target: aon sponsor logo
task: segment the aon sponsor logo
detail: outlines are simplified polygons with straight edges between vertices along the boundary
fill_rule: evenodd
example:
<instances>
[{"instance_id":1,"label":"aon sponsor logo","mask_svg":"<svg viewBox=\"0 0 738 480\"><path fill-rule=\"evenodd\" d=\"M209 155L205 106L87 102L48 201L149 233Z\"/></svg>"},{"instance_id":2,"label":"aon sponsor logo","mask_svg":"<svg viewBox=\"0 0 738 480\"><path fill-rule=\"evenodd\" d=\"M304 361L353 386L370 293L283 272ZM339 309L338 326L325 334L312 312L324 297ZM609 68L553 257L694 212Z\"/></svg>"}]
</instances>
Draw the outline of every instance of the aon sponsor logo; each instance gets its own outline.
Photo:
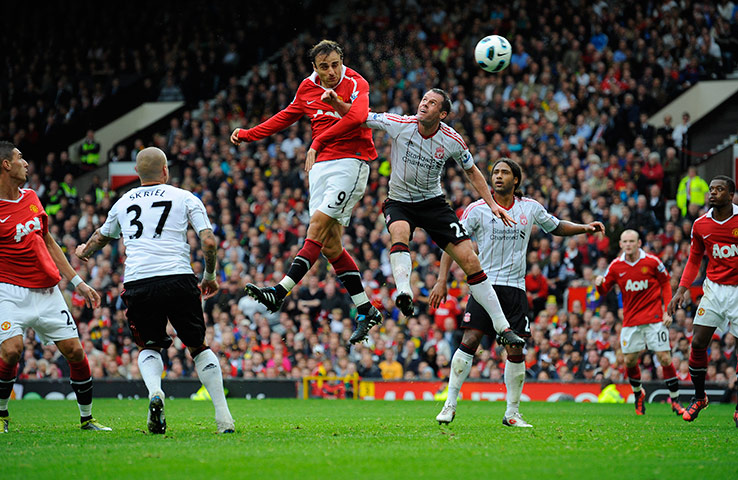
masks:
<instances>
[{"instance_id":1,"label":"aon sponsor logo","mask_svg":"<svg viewBox=\"0 0 738 480\"><path fill-rule=\"evenodd\" d=\"M41 230L41 223L38 217L37 217L29 221L24 224L19 222L16 227L16 234L14 238L17 243L21 241L24 236L33 232Z\"/></svg>"},{"instance_id":2,"label":"aon sponsor logo","mask_svg":"<svg viewBox=\"0 0 738 480\"><path fill-rule=\"evenodd\" d=\"M738 255L738 245L734 244L728 245L722 245L714 244L712 254L713 258L730 258Z\"/></svg>"},{"instance_id":3,"label":"aon sponsor logo","mask_svg":"<svg viewBox=\"0 0 738 480\"><path fill-rule=\"evenodd\" d=\"M648 288L648 280L639 280L641 281L628 280L625 286L625 291L640 291L644 290Z\"/></svg>"}]
</instances>

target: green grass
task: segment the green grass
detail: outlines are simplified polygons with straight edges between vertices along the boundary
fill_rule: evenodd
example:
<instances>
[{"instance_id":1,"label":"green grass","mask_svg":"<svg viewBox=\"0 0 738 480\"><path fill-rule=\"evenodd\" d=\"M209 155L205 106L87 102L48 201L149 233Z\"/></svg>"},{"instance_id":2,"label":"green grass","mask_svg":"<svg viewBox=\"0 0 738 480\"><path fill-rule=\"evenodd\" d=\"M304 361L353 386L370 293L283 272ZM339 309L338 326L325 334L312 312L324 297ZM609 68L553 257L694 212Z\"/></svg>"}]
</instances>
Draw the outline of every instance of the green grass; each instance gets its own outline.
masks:
<instances>
[{"instance_id":1,"label":"green grass","mask_svg":"<svg viewBox=\"0 0 738 480\"><path fill-rule=\"evenodd\" d=\"M164 437L146 434L146 400L97 399L93 408L96 418L115 429L112 433L79 431L76 404L70 401L11 401L11 433L0 436L0 476L3 480L52 478L73 480L91 478L119 479L210 478L216 479L349 478L399 479L436 478L445 480L486 478L517 479L589 478L600 479L735 479L738 468L738 430L732 420L732 405L712 405L690 425L673 415L665 404L649 404L645 417L636 417L631 405L555 403L524 403L521 409L534 429L515 429L502 426L503 402L460 402L455 422L441 428L434 419L442 404L435 402L332 401L324 400L229 400L238 427L235 435L216 435L211 403L180 399L167 401L168 432Z\"/></svg>"}]
</instances>

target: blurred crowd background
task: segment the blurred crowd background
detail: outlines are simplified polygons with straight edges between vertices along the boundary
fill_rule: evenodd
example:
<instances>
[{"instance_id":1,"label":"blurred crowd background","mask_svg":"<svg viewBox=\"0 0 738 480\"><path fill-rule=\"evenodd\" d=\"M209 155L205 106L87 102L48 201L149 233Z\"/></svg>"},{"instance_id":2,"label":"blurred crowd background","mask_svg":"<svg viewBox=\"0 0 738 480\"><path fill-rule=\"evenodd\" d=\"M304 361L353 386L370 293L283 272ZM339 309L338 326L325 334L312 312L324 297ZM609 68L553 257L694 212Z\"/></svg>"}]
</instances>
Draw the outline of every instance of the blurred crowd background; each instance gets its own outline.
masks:
<instances>
[{"instance_id":1,"label":"blurred crowd background","mask_svg":"<svg viewBox=\"0 0 738 480\"><path fill-rule=\"evenodd\" d=\"M19 24L2 32L5 62L0 77L0 136L17 144L31 164L29 185L38 192L51 218L51 232L68 254L102 224L116 196L103 177L81 192L74 183L80 168L62 147L88 132L93 145L95 123L129 101L185 100L186 106L146 136L127 139L111 151L110 162L130 162L143 146L154 145L167 152L175 185L193 191L205 204L219 242L220 293L205 303L208 345L220 356L224 377L298 378L311 375L444 379L462 334L458 329L468 295L464 273L452 268L447 301L437 309L428 308L427 297L437 278L440 251L422 231L416 231L411 243L416 312L406 319L394 305L388 234L379 209L388 191L390 144L380 131L373 136L380 157L371 164L370 184L345 233L344 244L359 264L369 296L387 318L366 343L348 348L355 311L327 261L319 260L277 314L271 314L244 294L245 283L272 284L280 279L306 236L308 181L302 168L311 134L306 118L271 138L235 147L228 141L233 128L255 126L288 105L302 79L312 72L306 51L321 38L335 39L344 46L345 63L369 80L372 110L412 115L424 91L437 86L449 92L454 103L446 122L463 135L483 173L502 155L514 159L524 168L523 192L561 219L584 223L599 219L607 226L605 235L560 238L535 230L529 246L526 285L534 322L525 360L529 379L624 381L626 367L618 344L623 312L617 291L600 299L592 283L618 253L619 234L628 227L640 231L644 249L662 258L676 287L688 254L691 223L705 212L706 179L699 179L688 151L690 115L662 119L663 127L653 128L646 121L668 102L700 80L722 78L735 70L738 51L738 11L732 1L580 1L518 0L502 7L479 0L453 4L401 0L373 3L350 1L331 9L314 2L279 2L265 6L191 5L184 11L170 2L152 5L120 4L112 16L89 2L51 6L47 16L23 15L32 6L15 2ZM63 280L95 378L139 378L137 355L119 295L123 286L123 241L109 245L86 265L71 257L72 265L103 294L103 306L91 311ZM21 378L61 377L69 373L57 350L28 335ZM515 48L510 67L497 75L484 72L473 62L473 47L480 38L492 33L506 36ZM717 334L709 349L708 381L735 383L735 338ZM681 380L689 380L687 362L695 302L678 311L670 331L674 363ZM502 379L505 350L487 338L477 354L470 378ZM449 164L442 183L458 215L475 199L457 164ZM193 363L179 340L164 353L167 379L194 376ZM656 356L645 352L641 357L642 380L662 378ZM189 232L194 272L202 273L203 259L195 233Z\"/></svg>"}]
</instances>

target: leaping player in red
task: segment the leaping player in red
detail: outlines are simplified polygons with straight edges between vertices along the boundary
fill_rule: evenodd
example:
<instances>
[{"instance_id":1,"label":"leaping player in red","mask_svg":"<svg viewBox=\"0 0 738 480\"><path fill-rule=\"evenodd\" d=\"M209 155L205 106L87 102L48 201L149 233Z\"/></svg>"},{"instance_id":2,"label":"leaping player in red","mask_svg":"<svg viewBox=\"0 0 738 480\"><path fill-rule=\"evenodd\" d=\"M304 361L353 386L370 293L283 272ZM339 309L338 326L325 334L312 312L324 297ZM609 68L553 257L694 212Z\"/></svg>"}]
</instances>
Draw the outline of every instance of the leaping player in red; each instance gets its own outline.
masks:
<instances>
[{"instance_id":1,"label":"leaping player in red","mask_svg":"<svg viewBox=\"0 0 738 480\"><path fill-rule=\"evenodd\" d=\"M716 328L727 325L731 334L738 337L738 205L733 204L732 199L735 192L735 183L730 177L720 175L713 177L709 187L709 211L693 222L689 257L682 275L678 289L668 306L668 313L672 314L687 301L690 287L698 274L703 257L708 259L706 275L703 285L704 293L699 305L693 322L694 330L689 361L689 371L695 390L695 396L683 415L683 419L690 422L696 419L700 411L708 406L709 401L705 393L705 379L708 363L707 348ZM733 418L738 428L738 404Z\"/></svg>"},{"instance_id":2,"label":"leaping player in red","mask_svg":"<svg viewBox=\"0 0 738 480\"><path fill-rule=\"evenodd\" d=\"M637 415L645 415L645 393L642 389L641 376L638 360L640 352L647 348L655 352L662 367L664 380L669 390L672 410L680 416L686 410L678 403L679 389L677 374L672 362L669 340L668 326L672 323L672 317L663 310L671 299L671 278L665 267L658 257L645 253L641 248L641 242L637 231L629 229L621 234L619 245L624 253L610 264L604 276L596 276L595 283L599 293L604 296L616 283L621 289L623 301L623 326L620 336L621 345L625 360L628 378L635 396L635 410Z\"/></svg>"},{"instance_id":3,"label":"leaping player in red","mask_svg":"<svg viewBox=\"0 0 738 480\"><path fill-rule=\"evenodd\" d=\"M26 183L28 166L20 151L10 142L0 142L0 433L7 433L9 423L8 402L17 374L19 361L23 351L23 333L31 327L45 343L54 343L70 365L70 382L77 398L83 430L110 431L109 427L102 426L92 416L92 378L88 360L80 342L75 322L57 285L61 278L60 273L75 286L76 291L84 297L87 304L96 308L100 302L100 295L78 276L63 252L49 232L47 216L36 193L32 190L20 188Z\"/></svg>"}]
</instances>

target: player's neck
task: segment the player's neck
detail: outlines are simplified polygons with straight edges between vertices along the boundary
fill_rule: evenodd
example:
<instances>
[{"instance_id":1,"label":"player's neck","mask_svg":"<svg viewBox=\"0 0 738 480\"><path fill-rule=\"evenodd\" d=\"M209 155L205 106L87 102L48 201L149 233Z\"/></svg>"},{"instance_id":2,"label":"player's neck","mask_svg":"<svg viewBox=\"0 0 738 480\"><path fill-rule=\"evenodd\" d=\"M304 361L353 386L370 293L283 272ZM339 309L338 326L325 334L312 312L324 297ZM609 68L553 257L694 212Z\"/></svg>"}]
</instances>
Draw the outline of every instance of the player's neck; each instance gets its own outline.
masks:
<instances>
[{"instance_id":1,"label":"player's neck","mask_svg":"<svg viewBox=\"0 0 738 480\"><path fill-rule=\"evenodd\" d=\"M15 201L20 197L20 185L18 185L14 182L8 183L3 182L0 186L0 199Z\"/></svg>"},{"instance_id":2,"label":"player's neck","mask_svg":"<svg viewBox=\"0 0 738 480\"><path fill-rule=\"evenodd\" d=\"M433 137L438 130L440 126L440 122L436 122L432 124L425 124L421 122L418 122L418 130L421 136L425 138Z\"/></svg>"},{"instance_id":3,"label":"player's neck","mask_svg":"<svg viewBox=\"0 0 738 480\"><path fill-rule=\"evenodd\" d=\"M148 186L159 185L163 183L164 182L158 181L153 181L149 182L142 182L141 184L142 188L144 186Z\"/></svg>"},{"instance_id":4,"label":"player's neck","mask_svg":"<svg viewBox=\"0 0 738 480\"><path fill-rule=\"evenodd\" d=\"M514 195L512 192L508 194L501 194L497 192L493 192L493 197L497 204L504 208L509 209L513 205L514 201Z\"/></svg>"},{"instance_id":5,"label":"player's neck","mask_svg":"<svg viewBox=\"0 0 738 480\"><path fill-rule=\"evenodd\" d=\"M639 259L640 255L640 251L636 250L634 253L630 254L630 255L626 253L625 256L625 260L630 263L634 263Z\"/></svg>"},{"instance_id":6,"label":"player's neck","mask_svg":"<svg viewBox=\"0 0 738 480\"><path fill-rule=\"evenodd\" d=\"M733 213L733 206L732 202L726 205L717 207L713 207L713 212L712 216L714 220L723 221L731 217Z\"/></svg>"}]
</instances>

